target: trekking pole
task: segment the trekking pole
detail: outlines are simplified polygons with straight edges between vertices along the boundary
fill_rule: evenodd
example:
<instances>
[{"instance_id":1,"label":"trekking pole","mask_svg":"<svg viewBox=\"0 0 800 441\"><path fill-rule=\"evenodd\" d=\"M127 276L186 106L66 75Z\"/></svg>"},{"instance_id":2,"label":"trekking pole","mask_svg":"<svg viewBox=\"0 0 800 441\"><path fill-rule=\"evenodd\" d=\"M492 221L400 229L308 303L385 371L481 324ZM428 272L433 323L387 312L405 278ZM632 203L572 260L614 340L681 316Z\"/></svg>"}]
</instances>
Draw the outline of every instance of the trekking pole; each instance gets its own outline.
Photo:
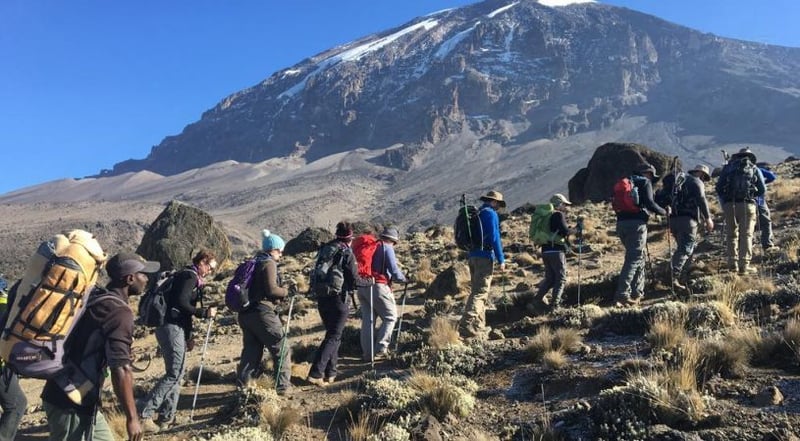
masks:
<instances>
[{"instance_id":1,"label":"trekking pole","mask_svg":"<svg viewBox=\"0 0 800 441\"><path fill-rule=\"evenodd\" d=\"M209 317L208 322L207 330L203 347L201 354L200 366L198 372L195 390L190 415L190 421L193 421L193 417L196 405L200 385L204 362L213 322L213 318Z\"/></svg>"},{"instance_id":2,"label":"trekking pole","mask_svg":"<svg viewBox=\"0 0 800 441\"><path fill-rule=\"evenodd\" d=\"M290 328L291 316L296 295L292 295L290 298L290 303L288 313L287 321L284 330L279 359L279 362L276 371L276 379L275 383L277 388L279 385L279 381L287 349L286 347Z\"/></svg>"},{"instance_id":3,"label":"trekking pole","mask_svg":"<svg viewBox=\"0 0 800 441\"><path fill-rule=\"evenodd\" d=\"M397 352L399 347L399 341L401 333L403 318L405 307L407 295L408 281L406 281L404 287L401 304L400 316L398 324L396 339L395 344L395 352Z\"/></svg>"},{"instance_id":4,"label":"trekking pole","mask_svg":"<svg viewBox=\"0 0 800 441\"><path fill-rule=\"evenodd\" d=\"M369 297L370 313L369 323L370 329L370 357L371 369L375 370L374 369L375 360L374 353L374 317L373 300L373 296L374 282L373 285L370 285L370 299Z\"/></svg>"},{"instance_id":5,"label":"trekking pole","mask_svg":"<svg viewBox=\"0 0 800 441\"><path fill-rule=\"evenodd\" d=\"M577 235L578 255L578 276L577 299L577 304L579 308L581 305L581 301L582 265L582 251L583 241L584 219L583 217L578 217L577 222L576 228L578 233Z\"/></svg>"}]
</instances>

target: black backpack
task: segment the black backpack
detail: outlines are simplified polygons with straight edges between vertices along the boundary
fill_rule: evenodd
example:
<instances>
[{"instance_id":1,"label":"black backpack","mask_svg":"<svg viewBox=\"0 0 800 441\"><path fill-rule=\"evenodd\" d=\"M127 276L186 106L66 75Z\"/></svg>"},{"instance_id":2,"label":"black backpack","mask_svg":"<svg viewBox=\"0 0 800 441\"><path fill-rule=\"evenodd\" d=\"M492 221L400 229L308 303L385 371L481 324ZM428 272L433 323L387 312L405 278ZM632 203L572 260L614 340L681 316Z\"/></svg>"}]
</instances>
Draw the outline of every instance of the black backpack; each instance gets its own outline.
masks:
<instances>
[{"instance_id":1,"label":"black backpack","mask_svg":"<svg viewBox=\"0 0 800 441\"><path fill-rule=\"evenodd\" d=\"M337 243L333 242L323 246L318 253L315 266L311 273L311 288L313 293L320 297L326 297L341 295L344 283L344 272L342 266L345 256L349 252L349 248L341 248Z\"/></svg>"},{"instance_id":2,"label":"black backpack","mask_svg":"<svg viewBox=\"0 0 800 441\"><path fill-rule=\"evenodd\" d=\"M741 201L753 201L757 192L757 167L746 157L741 157L727 164L723 169L716 186L717 193L726 201L734 202Z\"/></svg>"},{"instance_id":3,"label":"black backpack","mask_svg":"<svg viewBox=\"0 0 800 441\"><path fill-rule=\"evenodd\" d=\"M176 270L160 272L158 277L151 281L150 286L140 300L138 308L138 314L139 322L144 325L150 327L158 327L163 326L168 309L166 297L172 291Z\"/></svg>"},{"instance_id":4,"label":"black backpack","mask_svg":"<svg viewBox=\"0 0 800 441\"><path fill-rule=\"evenodd\" d=\"M483 249L483 230L479 215L480 210L473 205L467 205L465 201L465 196L462 196L461 202L454 226L454 234L457 247L466 251L471 251L477 249Z\"/></svg>"}]
</instances>

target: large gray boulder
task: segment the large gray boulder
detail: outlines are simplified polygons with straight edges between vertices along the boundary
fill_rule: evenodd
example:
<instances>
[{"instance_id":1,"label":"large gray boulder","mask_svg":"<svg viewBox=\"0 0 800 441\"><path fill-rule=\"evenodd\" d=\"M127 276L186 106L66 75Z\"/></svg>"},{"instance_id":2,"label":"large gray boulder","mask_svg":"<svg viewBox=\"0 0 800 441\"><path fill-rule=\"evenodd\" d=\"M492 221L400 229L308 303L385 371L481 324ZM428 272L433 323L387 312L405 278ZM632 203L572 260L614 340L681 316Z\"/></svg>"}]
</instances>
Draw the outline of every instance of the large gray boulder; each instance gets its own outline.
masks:
<instances>
[{"instance_id":1,"label":"large gray boulder","mask_svg":"<svg viewBox=\"0 0 800 441\"><path fill-rule=\"evenodd\" d=\"M331 232L326 229L314 227L309 227L304 230L296 237L287 242L284 250L284 254L291 256L307 252L317 252L322 245L332 240L334 236Z\"/></svg>"},{"instance_id":2,"label":"large gray boulder","mask_svg":"<svg viewBox=\"0 0 800 441\"><path fill-rule=\"evenodd\" d=\"M639 144L627 143L606 143L596 149L586 168L579 170L568 182L569 198L573 203L581 203L586 201L599 202L608 200L612 197L614 183L620 178L631 174L638 165L646 162L652 164L656 169L659 176L663 176L671 170L672 164L672 157L666 155ZM680 159L677 166L681 166Z\"/></svg>"},{"instance_id":3,"label":"large gray boulder","mask_svg":"<svg viewBox=\"0 0 800 441\"><path fill-rule=\"evenodd\" d=\"M147 230L136 252L147 259L160 261L162 270L169 270L179 268L190 263L193 256L201 249L208 249L214 252L220 264L231 257L231 246L226 234L210 215L199 209L177 201L171 201Z\"/></svg>"}]
</instances>

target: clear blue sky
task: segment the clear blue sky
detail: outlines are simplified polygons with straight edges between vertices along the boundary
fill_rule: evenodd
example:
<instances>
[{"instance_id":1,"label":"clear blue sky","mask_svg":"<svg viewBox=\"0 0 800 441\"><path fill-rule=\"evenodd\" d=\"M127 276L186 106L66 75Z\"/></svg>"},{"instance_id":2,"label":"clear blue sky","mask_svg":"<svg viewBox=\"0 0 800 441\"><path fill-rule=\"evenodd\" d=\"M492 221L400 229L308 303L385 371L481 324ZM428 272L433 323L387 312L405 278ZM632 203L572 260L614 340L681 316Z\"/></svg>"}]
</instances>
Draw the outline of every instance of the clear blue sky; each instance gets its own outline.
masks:
<instances>
[{"instance_id":1,"label":"clear blue sky","mask_svg":"<svg viewBox=\"0 0 800 441\"><path fill-rule=\"evenodd\" d=\"M5 164L0 179L0 193L54 179L91 175L124 159L145 157L165 136L176 134L229 94L255 84L277 71L333 46L401 24L417 16L475 2L468 0L234 0L150 0L128 1L72 0L1 0L0 5L0 150ZM800 47L800 0L608 0L603 3L625 6L703 31L729 37Z\"/></svg>"}]
</instances>

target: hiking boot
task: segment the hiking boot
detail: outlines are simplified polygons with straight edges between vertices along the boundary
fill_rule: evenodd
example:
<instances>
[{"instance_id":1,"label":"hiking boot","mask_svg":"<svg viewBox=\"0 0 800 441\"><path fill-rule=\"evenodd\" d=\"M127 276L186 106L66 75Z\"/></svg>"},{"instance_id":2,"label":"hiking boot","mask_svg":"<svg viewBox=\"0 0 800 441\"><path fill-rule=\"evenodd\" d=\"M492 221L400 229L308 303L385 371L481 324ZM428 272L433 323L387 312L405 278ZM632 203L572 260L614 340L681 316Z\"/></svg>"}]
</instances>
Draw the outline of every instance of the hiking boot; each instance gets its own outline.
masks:
<instances>
[{"instance_id":1,"label":"hiking boot","mask_svg":"<svg viewBox=\"0 0 800 441\"><path fill-rule=\"evenodd\" d=\"M327 377L324 381L329 384L333 384L336 378L335 374L334 376Z\"/></svg>"},{"instance_id":2,"label":"hiking boot","mask_svg":"<svg viewBox=\"0 0 800 441\"><path fill-rule=\"evenodd\" d=\"M305 380L310 383L319 387L325 387L328 385L327 384L323 378L320 378L309 376Z\"/></svg>"},{"instance_id":3,"label":"hiking boot","mask_svg":"<svg viewBox=\"0 0 800 441\"><path fill-rule=\"evenodd\" d=\"M749 265L748 265L741 267L738 272L738 274L743 275L749 275L756 274L759 272L756 268Z\"/></svg>"},{"instance_id":4,"label":"hiking boot","mask_svg":"<svg viewBox=\"0 0 800 441\"><path fill-rule=\"evenodd\" d=\"M764 247L763 250L766 253L776 253L781 250L781 248L775 245L769 245L771 246Z\"/></svg>"},{"instance_id":5,"label":"hiking boot","mask_svg":"<svg viewBox=\"0 0 800 441\"><path fill-rule=\"evenodd\" d=\"M141 418L140 424L144 433L158 433L161 428L158 424L154 422L152 418Z\"/></svg>"},{"instance_id":6,"label":"hiking boot","mask_svg":"<svg viewBox=\"0 0 800 441\"><path fill-rule=\"evenodd\" d=\"M386 360L390 358L392 358L391 357L387 348L383 350L379 351L375 354L375 360Z\"/></svg>"},{"instance_id":7,"label":"hiking boot","mask_svg":"<svg viewBox=\"0 0 800 441\"><path fill-rule=\"evenodd\" d=\"M621 308L634 306L638 305L638 301L634 299L630 298L622 298L617 301L615 306Z\"/></svg>"},{"instance_id":8,"label":"hiking boot","mask_svg":"<svg viewBox=\"0 0 800 441\"><path fill-rule=\"evenodd\" d=\"M167 419L162 418L159 422L158 425L159 423L160 430L166 430L168 429L175 424L175 418L174 414L171 418Z\"/></svg>"},{"instance_id":9,"label":"hiking boot","mask_svg":"<svg viewBox=\"0 0 800 441\"><path fill-rule=\"evenodd\" d=\"M683 291L687 290L687 289L686 285L683 285L677 278L673 280L672 285L675 290Z\"/></svg>"}]
</instances>

